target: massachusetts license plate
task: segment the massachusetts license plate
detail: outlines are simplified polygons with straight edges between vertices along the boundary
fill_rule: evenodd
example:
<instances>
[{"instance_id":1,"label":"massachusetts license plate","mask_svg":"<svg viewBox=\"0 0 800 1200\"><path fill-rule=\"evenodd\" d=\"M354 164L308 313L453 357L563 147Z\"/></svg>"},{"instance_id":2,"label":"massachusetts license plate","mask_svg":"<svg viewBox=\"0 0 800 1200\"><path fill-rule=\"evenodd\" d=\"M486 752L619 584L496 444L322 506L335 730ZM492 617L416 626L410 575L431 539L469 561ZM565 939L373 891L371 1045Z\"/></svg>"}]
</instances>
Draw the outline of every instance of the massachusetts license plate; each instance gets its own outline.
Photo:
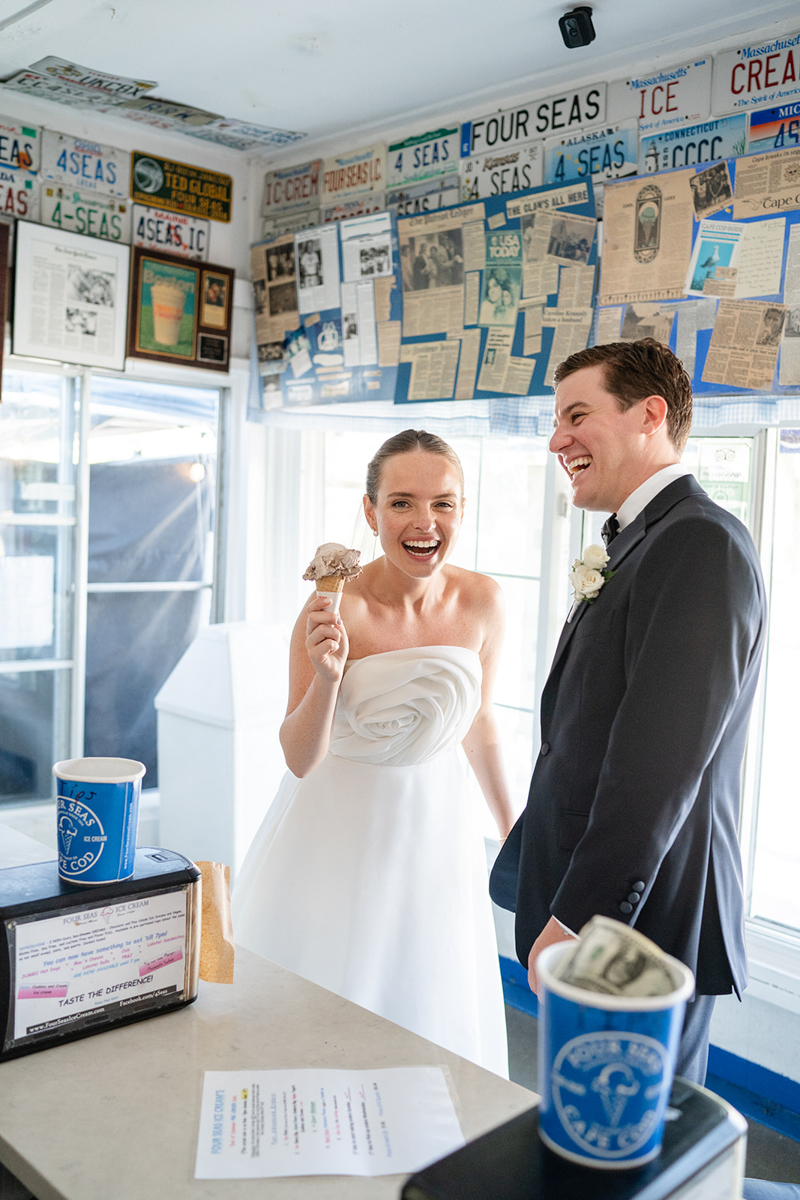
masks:
<instances>
[{"instance_id":1,"label":"massachusetts license plate","mask_svg":"<svg viewBox=\"0 0 800 1200\"><path fill-rule=\"evenodd\" d=\"M41 187L41 222L70 232L126 244L131 244L131 216L129 201L69 187L60 187L44 180Z\"/></svg>"}]
</instances>

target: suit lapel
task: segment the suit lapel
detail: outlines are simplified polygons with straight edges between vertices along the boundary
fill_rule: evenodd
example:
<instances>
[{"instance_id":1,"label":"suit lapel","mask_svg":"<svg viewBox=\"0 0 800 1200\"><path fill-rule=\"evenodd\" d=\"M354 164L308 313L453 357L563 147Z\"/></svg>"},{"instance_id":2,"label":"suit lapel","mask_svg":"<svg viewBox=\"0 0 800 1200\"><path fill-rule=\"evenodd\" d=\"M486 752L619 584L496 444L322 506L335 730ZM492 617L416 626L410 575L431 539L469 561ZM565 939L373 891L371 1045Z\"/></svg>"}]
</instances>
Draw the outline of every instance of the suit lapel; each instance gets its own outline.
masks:
<instances>
[{"instance_id":1,"label":"suit lapel","mask_svg":"<svg viewBox=\"0 0 800 1200\"><path fill-rule=\"evenodd\" d=\"M662 489L638 516L618 534L611 544L608 570L616 571L635 548L644 538L650 528L664 517L676 504L692 495L703 494L703 490L691 474L681 477ZM574 631L589 605L584 600L570 622L565 622L555 653L550 674L550 679L571 641ZM602 603L602 590L596 602Z\"/></svg>"}]
</instances>

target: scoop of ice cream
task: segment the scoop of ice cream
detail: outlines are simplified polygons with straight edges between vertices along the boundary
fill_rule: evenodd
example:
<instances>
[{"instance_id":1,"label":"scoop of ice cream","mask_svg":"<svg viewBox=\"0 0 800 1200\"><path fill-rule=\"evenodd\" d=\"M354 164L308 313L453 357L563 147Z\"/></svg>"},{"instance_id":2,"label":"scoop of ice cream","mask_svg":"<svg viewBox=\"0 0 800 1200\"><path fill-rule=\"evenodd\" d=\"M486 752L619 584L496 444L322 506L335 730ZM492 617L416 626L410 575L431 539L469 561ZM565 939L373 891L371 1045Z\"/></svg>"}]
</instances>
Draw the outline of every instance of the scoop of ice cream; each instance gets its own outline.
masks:
<instances>
[{"instance_id":1,"label":"scoop of ice cream","mask_svg":"<svg viewBox=\"0 0 800 1200\"><path fill-rule=\"evenodd\" d=\"M314 580L337 575L347 579L357 577L363 569L357 564L360 557L360 551L356 549L349 549L338 543L326 543L318 547L315 555L303 576L303 580Z\"/></svg>"}]
</instances>

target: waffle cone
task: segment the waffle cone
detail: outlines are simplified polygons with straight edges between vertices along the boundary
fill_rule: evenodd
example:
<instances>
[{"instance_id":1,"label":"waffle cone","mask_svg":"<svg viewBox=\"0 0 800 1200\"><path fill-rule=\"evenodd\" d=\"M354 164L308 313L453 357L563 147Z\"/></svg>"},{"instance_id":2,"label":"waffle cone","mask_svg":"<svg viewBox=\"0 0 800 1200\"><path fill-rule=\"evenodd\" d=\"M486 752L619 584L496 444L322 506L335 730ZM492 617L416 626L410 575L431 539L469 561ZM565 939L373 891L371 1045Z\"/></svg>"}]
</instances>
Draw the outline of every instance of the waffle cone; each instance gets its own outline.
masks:
<instances>
[{"instance_id":1,"label":"waffle cone","mask_svg":"<svg viewBox=\"0 0 800 1200\"><path fill-rule=\"evenodd\" d=\"M316 579L315 583L317 592L339 592L343 591L345 580L344 576L336 574Z\"/></svg>"}]
</instances>

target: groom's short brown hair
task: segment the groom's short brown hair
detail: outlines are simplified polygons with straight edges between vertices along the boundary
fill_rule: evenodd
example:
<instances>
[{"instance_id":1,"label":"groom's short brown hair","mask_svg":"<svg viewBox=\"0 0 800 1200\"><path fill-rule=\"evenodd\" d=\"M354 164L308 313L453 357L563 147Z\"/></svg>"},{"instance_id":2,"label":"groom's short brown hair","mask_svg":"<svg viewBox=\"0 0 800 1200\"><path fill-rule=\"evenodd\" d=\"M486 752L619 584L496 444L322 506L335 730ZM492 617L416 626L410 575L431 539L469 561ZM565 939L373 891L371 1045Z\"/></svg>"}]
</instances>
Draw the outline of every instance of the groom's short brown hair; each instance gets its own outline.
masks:
<instances>
[{"instance_id":1,"label":"groom's short brown hair","mask_svg":"<svg viewBox=\"0 0 800 1200\"><path fill-rule=\"evenodd\" d=\"M691 382L681 362L666 345L650 337L631 342L614 342L587 348L571 355L555 368L553 379L555 388L568 376L586 367L602 366L606 388L617 400L623 412L650 395L661 395L667 403L667 426L670 439L677 450L682 451L690 432L692 419L692 395Z\"/></svg>"}]
</instances>

